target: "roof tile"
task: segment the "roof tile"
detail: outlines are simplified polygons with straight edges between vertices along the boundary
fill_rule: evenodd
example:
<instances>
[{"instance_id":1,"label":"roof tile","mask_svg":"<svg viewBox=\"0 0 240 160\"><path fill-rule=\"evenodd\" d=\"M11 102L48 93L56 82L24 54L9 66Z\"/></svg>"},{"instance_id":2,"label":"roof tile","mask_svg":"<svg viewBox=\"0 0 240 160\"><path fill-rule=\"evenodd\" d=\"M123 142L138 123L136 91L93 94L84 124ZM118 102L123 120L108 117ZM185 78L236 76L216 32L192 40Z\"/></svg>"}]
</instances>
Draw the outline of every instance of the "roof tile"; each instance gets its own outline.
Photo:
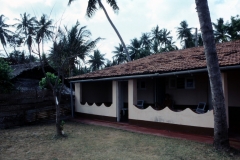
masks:
<instances>
[{"instance_id":1,"label":"roof tile","mask_svg":"<svg viewBox=\"0 0 240 160\"><path fill-rule=\"evenodd\" d=\"M69 79L83 79L111 77L117 76L132 75L167 72L178 71L193 69L206 68L206 60L203 47L195 47L191 48L169 52L161 53L152 55L139 59L126 63L110 67L104 69L89 73L68 78ZM236 40L238 41L227 42L216 45L216 49L218 56L219 61L219 65L222 66L236 65L240 64L240 40Z\"/></svg>"}]
</instances>

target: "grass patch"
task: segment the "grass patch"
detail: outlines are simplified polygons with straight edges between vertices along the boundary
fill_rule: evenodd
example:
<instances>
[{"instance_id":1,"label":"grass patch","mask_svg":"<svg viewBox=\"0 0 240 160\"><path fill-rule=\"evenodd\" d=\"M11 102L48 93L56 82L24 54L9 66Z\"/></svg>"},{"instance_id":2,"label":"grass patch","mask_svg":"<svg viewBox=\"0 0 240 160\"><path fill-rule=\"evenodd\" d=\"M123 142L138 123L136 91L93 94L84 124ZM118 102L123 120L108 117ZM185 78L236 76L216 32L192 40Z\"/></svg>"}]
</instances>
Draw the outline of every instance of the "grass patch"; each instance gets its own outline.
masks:
<instances>
[{"instance_id":1,"label":"grass patch","mask_svg":"<svg viewBox=\"0 0 240 160\"><path fill-rule=\"evenodd\" d=\"M183 140L167 138L124 131L105 127L82 124L74 122L67 122L64 126L64 130L67 134L67 138L54 138L55 130L55 124L33 126L29 126L18 128L4 130L0 130L0 159L7 160L33 159L56 160L63 160L70 159L68 160L91 159L113 159L126 160L130 159L143 160L149 159L154 160L165 159L163 160L190 159L208 159L212 160L216 159L220 160L235 159L240 159L239 154L228 154L219 152L213 149L212 145L205 144Z\"/></svg>"}]
</instances>

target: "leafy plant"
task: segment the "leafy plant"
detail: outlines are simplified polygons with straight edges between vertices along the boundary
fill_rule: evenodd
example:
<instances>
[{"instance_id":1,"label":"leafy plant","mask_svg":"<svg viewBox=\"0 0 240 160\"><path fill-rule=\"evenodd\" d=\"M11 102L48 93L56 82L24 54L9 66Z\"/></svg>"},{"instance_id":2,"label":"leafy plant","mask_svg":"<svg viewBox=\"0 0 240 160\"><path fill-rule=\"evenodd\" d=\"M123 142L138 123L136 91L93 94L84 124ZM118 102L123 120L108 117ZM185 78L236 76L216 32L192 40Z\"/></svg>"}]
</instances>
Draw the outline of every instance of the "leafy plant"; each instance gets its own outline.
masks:
<instances>
[{"instance_id":1,"label":"leafy plant","mask_svg":"<svg viewBox=\"0 0 240 160\"><path fill-rule=\"evenodd\" d=\"M8 63L3 60L5 59L0 58L0 93L5 93L10 92L13 87L13 84L11 82L11 72L12 72L11 68L8 64Z\"/></svg>"},{"instance_id":2,"label":"leafy plant","mask_svg":"<svg viewBox=\"0 0 240 160\"><path fill-rule=\"evenodd\" d=\"M48 79L49 80L51 84L53 84L57 83L57 87L58 86L61 84L61 80L59 79L57 80L58 77L52 73L48 72L46 73L46 77L42 78L42 79L39 83L40 88L44 89L45 88L49 89L49 84L48 86L47 77Z\"/></svg>"}]
</instances>

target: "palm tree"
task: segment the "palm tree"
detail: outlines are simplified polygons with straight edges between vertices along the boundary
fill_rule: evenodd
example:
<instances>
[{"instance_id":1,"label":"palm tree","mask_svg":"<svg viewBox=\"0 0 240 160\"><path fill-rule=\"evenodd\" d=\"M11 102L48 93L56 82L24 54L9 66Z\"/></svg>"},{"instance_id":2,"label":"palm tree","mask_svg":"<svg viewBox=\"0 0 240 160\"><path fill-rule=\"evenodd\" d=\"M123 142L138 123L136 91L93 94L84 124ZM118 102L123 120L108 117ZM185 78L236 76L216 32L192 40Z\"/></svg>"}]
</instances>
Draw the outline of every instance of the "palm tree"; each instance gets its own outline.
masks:
<instances>
[{"instance_id":1,"label":"palm tree","mask_svg":"<svg viewBox=\"0 0 240 160\"><path fill-rule=\"evenodd\" d=\"M171 51L178 50L178 48L175 44L175 42L174 42L172 40L168 41L165 45L165 46L160 49L160 52L167 52Z\"/></svg>"},{"instance_id":2,"label":"palm tree","mask_svg":"<svg viewBox=\"0 0 240 160\"><path fill-rule=\"evenodd\" d=\"M214 28L214 31L215 41L218 43L226 42L230 40L230 36L226 33L228 33L228 27L225 23L224 25L224 21L223 18L219 18L218 20L217 18L217 23L212 23Z\"/></svg>"},{"instance_id":3,"label":"palm tree","mask_svg":"<svg viewBox=\"0 0 240 160\"><path fill-rule=\"evenodd\" d=\"M53 47L50 54L49 55L49 59L53 61L49 62L55 66L59 66L57 64L63 63L61 62L67 57L72 57L70 58L69 59L69 63L67 64L69 69L68 71L70 76L72 70L74 69L76 63L78 62L77 59L78 58L84 61L85 61L86 56L91 52L92 52L96 45L101 39L102 38L98 38L94 40L91 40L91 33L90 31L86 29L86 25L81 27L79 22L77 20L76 24L69 30L66 26L64 31L60 31L59 41L54 42Z\"/></svg>"},{"instance_id":4,"label":"palm tree","mask_svg":"<svg viewBox=\"0 0 240 160\"><path fill-rule=\"evenodd\" d=\"M113 59L114 57L117 62L117 64L124 63L126 60L127 62L126 55L125 53L124 55L124 50L122 45L120 44L119 43L119 47L115 47L115 51L111 52L115 54L113 57Z\"/></svg>"},{"instance_id":5,"label":"palm tree","mask_svg":"<svg viewBox=\"0 0 240 160\"><path fill-rule=\"evenodd\" d=\"M5 48L5 47L7 44L8 39L10 38L10 34L12 34L14 33L6 28L8 28L11 26L5 23L6 18L4 18L4 15L1 15L0 18L0 37L1 43L5 52L7 57L9 56Z\"/></svg>"},{"instance_id":6,"label":"palm tree","mask_svg":"<svg viewBox=\"0 0 240 160\"><path fill-rule=\"evenodd\" d=\"M228 32L226 32L230 35L231 39L231 40L235 40L240 39L240 19L238 15L235 17L231 17L231 23L227 24L227 28Z\"/></svg>"},{"instance_id":7,"label":"palm tree","mask_svg":"<svg viewBox=\"0 0 240 160\"><path fill-rule=\"evenodd\" d=\"M36 17L31 17L30 14L27 14L26 11L23 15L21 14L20 13L21 19L14 19L19 22L13 25L16 26L17 30L15 31L19 33L17 34L23 35L25 40L25 44L27 44L30 56L31 58L31 54L32 46L34 39L35 34L36 36L35 30L35 26L34 22L36 22Z\"/></svg>"},{"instance_id":8,"label":"palm tree","mask_svg":"<svg viewBox=\"0 0 240 160\"><path fill-rule=\"evenodd\" d=\"M91 67L92 71L95 71L101 69L101 67L103 67L105 63L104 62L105 60L104 55L106 54L101 54L99 50L94 50L94 54L93 55L89 55L90 60L88 60L89 65L90 63L90 69Z\"/></svg>"},{"instance_id":9,"label":"palm tree","mask_svg":"<svg viewBox=\"0 0 240 160\"><path fill-rule=\"evenodd\" d=\"M138 40L137 38L133 38L135 39L132 39L129 46L128 45L130 56L131 54L131 59L135 60L141 58L145 56L143 54L142 56L142 51L141 44L142 46L141 40Z\"/></svg>"},{"instance_id":10,"label":"palm tree","mask_svg":"<svg viewBox=\"0 0 240 160\"><path fill-rule=\"evenodd\" d=\"M218 58L216 50L216 48L214 40L214 36L212 26L208 4L207 0L195 0L197 12L198 14L202 36L207 64L208 74L210 82L211 91L213 108L214 108L214 143L215 148L220 149L229 149L228 129L227 124L227 120L223 90L222 86L221 75L219 67Z\"/></svg>"},{"instance_id":11,"label":"palm tree","mask_svg":"<svg viewBox=\"0 0 240 160\"><path fill-rule=\"evenodd\" d=\"M193 38L192 40L193 35L191 33L191 29L193 28L188 28L188 25L186 21L182 21L180 24L180 27L177 28L178 39L179 39L182 41L180 42L184 44L184 48L186 48L193 47L194 45Z\"/></svg>"},{"instance_id":12,"label":"palm tree","mask_svg":"<svg viewBox=\"0 0 240 160\"><path fill-rule=\"evenodd\" d=\"M145 50L149 50L150 51L152 43L151 44L151 39L150 35L151 37L150 33L142 33L142 35L140 39L142 46Z\"/></svg>"},{"instance_id":13,"label":"palm tree","mask_svg":"<svg viewBox=\"0 0 240 160\"><path fill-rule=\"evenodd\" d=\"M158 24L156 27L151 30L152 39L150 39L154 42L155 41L156 45L158 43L160 45L162 34L162 30L160 30Z\"/></svg>"},{"instance_id":14,"label":"palm tree","mask_svg":"<svg viewBox=\"0 0 240 160\"><path fill-rule=\"evenodd\" d=\"M46 18L48 17L44 14L43 14L38 22L37 19L35 22L37 26L36 25L37 35L36 37L37 43L42 43L42 53L44 53L44 41L52 39L53 31L51 30L55 27L53 26L52 25L53 21Z\"/></svg>"},{"instance_id":15,"label":"palm tree","mask_svg":"<svg viewBox=\"0 0 240 160\"><path fill-rule=\"evenodd\" d=\"M86 14L89 18L91 18L97 10L97 3L99 6L99 8L103 9L104 12L109 22L113 28L120 40L122 45L123 45L125 52L127 56L128 61L131 61L131 59L126 46L120 34L115 26L111 20L104 6L101 1L102 0L88 0L88 5L87 9ZM114 11L115 12L116 12L120 9L119 8L115 0L106 0L106 1L111 7ZM72 1L75 1L73 0L69 0L69 3L68 4L70 5Z\"/></svg>"},{"instance_id":16,"label":"palm tree","mask_svg":"<svg viewBox=\"0 0 240 160\"><path fill-rule=\"evenodd\" d=\"M171 43L172 40L172 36L169 35L171 34L169 30L168 32L168 30L164 28L163 30L162 28L161 41L162 45L165 47L170 43Z\"/></svg>"}]
</instances>

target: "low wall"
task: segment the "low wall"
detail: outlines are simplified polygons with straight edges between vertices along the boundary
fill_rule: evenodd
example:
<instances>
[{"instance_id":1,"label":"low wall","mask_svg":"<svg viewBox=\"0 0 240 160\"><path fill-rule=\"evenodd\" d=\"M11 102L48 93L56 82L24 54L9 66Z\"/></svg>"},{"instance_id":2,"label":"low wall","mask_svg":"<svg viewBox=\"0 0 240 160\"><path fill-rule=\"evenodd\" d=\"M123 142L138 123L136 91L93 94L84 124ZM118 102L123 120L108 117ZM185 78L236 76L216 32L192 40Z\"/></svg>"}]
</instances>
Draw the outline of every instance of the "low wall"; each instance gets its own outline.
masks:
<instances>
[{"instance_id":1,"label":"low wall","mask_svg":"<svg viewBox=\"0 0 240 160\"><path fill-rule=\"evenodd\" d=\"M94 115L105 116L112 117L116 117L116 106L113 105L113 104L109 107L107 107L103 104L102 104L99 106L98 106L94 103L91 105L86 104L88 103L82 104L80 103L75 106L75 111L81 113L89 114Z\"/></svg>"},{"instance_id":2,"label":"low wall","mask_svg":"<svg viewBox=\"0 0 240 160\"><path fill-rule=\"evenodd\" d=\"M133 105L129 107L129 119L136 120L146 121L155 122L160 122L164 123L182 125L200 127L210 128L214 128L214 120L213 111L208 111L207 113L203 114L198 114L189 109L188 108L182 111L176 112L175 112L171 110L167 107L162 110L156 111L158 110L154 110L151 106L145 109L140 109Z\"/></svg>"}]
</instances>

